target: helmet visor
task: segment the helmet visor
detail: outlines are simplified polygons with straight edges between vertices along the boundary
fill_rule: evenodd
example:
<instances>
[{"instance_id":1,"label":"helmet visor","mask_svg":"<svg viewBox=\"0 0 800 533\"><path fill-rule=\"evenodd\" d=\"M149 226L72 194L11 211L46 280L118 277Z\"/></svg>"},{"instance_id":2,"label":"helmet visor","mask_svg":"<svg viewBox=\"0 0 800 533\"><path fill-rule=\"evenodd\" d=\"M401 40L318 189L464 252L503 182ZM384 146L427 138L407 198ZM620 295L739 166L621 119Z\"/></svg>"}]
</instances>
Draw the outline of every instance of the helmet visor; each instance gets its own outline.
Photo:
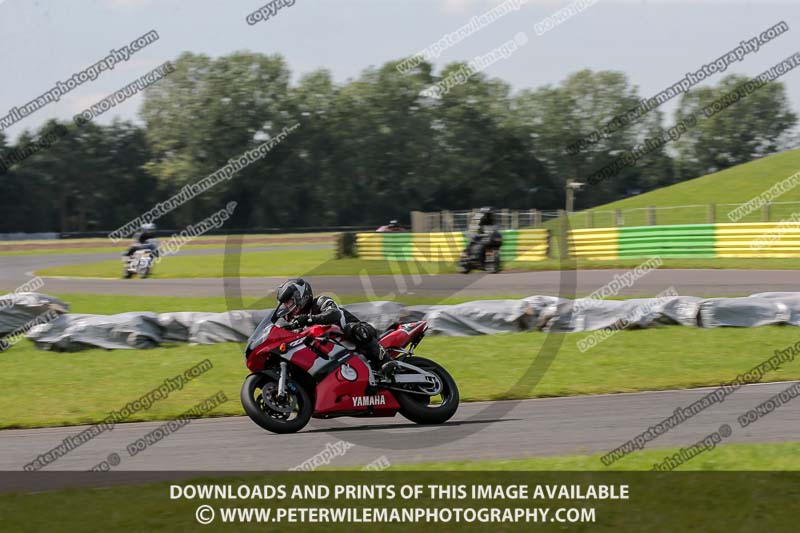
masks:
<instances>
[{"instance_id":1,"label":"helmet visor","mask_svg":"<svg viewBox=\"0 0 800 533\"><path fill-rule=\"evenodd\" d=\"M277 310L275 314L276 318L282 318L293 313L297 307L294 298L290 298L283 302L280 302Z\"/></svg>"}]
</instances>

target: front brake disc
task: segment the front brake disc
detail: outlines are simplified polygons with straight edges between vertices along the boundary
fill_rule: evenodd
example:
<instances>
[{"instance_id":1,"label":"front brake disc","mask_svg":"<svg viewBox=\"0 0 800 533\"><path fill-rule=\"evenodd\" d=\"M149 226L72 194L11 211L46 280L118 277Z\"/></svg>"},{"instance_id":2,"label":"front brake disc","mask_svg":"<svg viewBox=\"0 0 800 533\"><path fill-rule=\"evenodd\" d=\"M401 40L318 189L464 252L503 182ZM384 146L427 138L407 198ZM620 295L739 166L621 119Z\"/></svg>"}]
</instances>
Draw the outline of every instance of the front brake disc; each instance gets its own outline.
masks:
<instances>
[{"instance_id":1,"label":"front brake disc","mask_svg":"<svg viewBox=\"0 0 800 533\"><path fill-rule=\"evenodd\" d=\"M284 414L289 414L294 410L297 405L297 399L295 395L288 393L286 398L282 400L277 397L277 386L275 383L271 383L262 388L262 397L267 407L276 412Z\"/></svg>"}]
</instances>

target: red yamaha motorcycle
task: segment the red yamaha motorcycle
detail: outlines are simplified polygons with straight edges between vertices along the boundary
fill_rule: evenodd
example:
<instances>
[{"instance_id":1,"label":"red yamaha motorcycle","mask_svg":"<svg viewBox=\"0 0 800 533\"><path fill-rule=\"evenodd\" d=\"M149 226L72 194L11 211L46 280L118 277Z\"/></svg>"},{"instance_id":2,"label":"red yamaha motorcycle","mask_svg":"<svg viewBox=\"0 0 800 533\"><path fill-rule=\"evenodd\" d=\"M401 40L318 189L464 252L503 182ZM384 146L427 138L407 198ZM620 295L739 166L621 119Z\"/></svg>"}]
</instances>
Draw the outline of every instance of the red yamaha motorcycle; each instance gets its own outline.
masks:
<instances>
[{"instance_id":1,"label":"red yamaha motorcycle","mask_svg":"<svg viewBox=\"0 0 800 533\"><path fill-rule=\"evenodd\" d=\"M422 321L393 325L378 339L390 357L377 378L364 356L356 351L356 346L344 339L342 330L337 326L316 325L296 331L277 326L269 315L261 323L249 339L245 352L246 364L251 373L246 379L241 390L241 402L248 416L262 428L275 433L292 433L301 430L311 418L356 417L388 417L399 413L413 422L421 424L442 424L454 415L460 402L456 383L445 369L433 361L413 355L414 350L424 337L428 322Z\"/></svg>"}]
</instances>

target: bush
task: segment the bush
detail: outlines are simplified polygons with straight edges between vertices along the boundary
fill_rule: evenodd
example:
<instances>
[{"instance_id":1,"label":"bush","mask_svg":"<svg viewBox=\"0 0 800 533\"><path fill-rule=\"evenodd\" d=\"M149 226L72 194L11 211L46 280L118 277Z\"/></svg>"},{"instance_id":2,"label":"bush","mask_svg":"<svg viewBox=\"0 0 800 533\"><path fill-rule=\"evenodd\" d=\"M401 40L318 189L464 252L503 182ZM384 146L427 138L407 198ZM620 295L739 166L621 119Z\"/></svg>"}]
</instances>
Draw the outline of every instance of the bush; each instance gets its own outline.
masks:
<instances>
[{"instance_id":1,"label":"bush","mask_svg":"<svg viewBox=\"0 0 800 533\"><path fill-rule=\"evenodd\" d=\"M344 232L337 235L336 258L339 259L347 257L357 257L356 232Z\"/></svg>"}]
</instances>

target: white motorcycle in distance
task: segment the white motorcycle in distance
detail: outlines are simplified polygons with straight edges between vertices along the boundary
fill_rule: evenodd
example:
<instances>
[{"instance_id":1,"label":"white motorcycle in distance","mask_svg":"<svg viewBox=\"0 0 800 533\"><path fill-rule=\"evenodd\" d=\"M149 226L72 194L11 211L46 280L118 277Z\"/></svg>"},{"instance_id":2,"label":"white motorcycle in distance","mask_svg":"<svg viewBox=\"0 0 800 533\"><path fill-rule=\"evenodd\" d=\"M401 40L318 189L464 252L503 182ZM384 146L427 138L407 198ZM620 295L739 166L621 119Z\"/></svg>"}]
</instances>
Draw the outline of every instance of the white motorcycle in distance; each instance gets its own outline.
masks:
<instances>
[{"instance_id":1,"label":"white motorcycle in distance","mask_svg":"<svg viewBox=\"0 0 800 533\"><path fill-rule=\"evenodd\" d=\"M156 261L158 246L158 242L154 239L146 241L141 248L133 252L130 257L125 259L125 265L123 271L123 278L128 279L136 275L143 279L149 276Z\"/></svg>"}]
</instances>

